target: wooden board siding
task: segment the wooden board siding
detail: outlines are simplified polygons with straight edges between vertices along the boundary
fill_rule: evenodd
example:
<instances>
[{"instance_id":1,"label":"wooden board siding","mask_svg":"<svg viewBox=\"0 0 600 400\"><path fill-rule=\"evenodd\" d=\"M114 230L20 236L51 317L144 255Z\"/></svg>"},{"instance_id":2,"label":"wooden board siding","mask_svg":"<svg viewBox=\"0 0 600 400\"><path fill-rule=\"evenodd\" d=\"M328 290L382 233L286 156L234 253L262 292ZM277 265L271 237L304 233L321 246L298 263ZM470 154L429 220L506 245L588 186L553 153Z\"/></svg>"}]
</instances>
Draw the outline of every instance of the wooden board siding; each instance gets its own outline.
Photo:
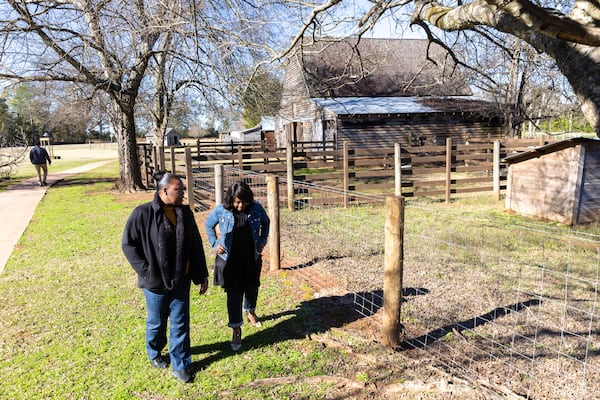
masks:
<instances>
[{"instance_id":1,"label":"wooden board siding","mask_svg":"<svg viewBox=\"0 0 600 400\"><path fill-rule=\"evenodd\" d=\"M338 118L337 123L337 140L338 144L346 140L350 142L353 147L393 147L396 142L404 146L444 145L447 137L457 138L460 143L464 143L470 140L480 141L484 139L488 141L503 138L503 130L501 126L487 124L487 122L475 121L453 115L433 115L421 116L408 115L392 118L375 117L367 118Z\"/></svg>"},{"instance_id":2,"label":"wooden board siding","mask_svg":"<svg viewBox=\"0 0 600 400\"><path fill-rule=\"evenodd\" d=\"M586 223L600 221L600 146L587 145L585 151L584 160L584 168L581 191L577 216L577 223Z\"/></svg>"},{"instance_id":3,"label":"wooden board siding","mask_svg":"<svg viewBox=\"0 0 600 400\"><path fill-rule=\"evenodd\" d=\"M523 215L561 222L568 223L572 212L569 208L573 196L572 185L568 181L579 179L577 172L579 159L577 149L572 147L538 158L534 158L518 163L509 166L508 188L506 200L506 208Z\"/></svg>"},{"instance_id":4,"label":"wooden board siding","mask_svg":"<svg viewBox=\"0 0 600 400\"><path fill-rule=\"evenodd\" d=\"M303 70L296 57L294 57L289 60L285 73L282 96L279 115L281 116L285 123L293 121L300 121L310 119L315 105L308 95L308 89L304 80Z\"/></svg>"}]
</instances>

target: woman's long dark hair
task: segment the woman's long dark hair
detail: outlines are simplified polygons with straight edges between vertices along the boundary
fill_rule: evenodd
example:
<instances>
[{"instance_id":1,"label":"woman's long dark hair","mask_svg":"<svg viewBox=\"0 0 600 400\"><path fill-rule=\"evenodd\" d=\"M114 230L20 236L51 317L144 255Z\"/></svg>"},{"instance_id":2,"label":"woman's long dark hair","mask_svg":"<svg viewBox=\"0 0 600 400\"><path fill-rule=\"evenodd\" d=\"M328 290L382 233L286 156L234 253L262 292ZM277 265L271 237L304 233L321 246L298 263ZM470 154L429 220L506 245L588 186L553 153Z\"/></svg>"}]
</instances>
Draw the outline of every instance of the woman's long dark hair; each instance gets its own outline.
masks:
<instances>
[{"instance_id":1,"label":"woman's long dark hair","mask_svg":"<svg viewBox=\"0 0 600 400\"><path fill-rule=\"evenodd\" d=\"M233 207L233 203L236 197L243 202L247 202L250 206L254 201L254 196L252 191L250 187L244 181L240 181L232 184L228 187L223 203L224 207L230 211Z\"/></svg>"}]
</instances>

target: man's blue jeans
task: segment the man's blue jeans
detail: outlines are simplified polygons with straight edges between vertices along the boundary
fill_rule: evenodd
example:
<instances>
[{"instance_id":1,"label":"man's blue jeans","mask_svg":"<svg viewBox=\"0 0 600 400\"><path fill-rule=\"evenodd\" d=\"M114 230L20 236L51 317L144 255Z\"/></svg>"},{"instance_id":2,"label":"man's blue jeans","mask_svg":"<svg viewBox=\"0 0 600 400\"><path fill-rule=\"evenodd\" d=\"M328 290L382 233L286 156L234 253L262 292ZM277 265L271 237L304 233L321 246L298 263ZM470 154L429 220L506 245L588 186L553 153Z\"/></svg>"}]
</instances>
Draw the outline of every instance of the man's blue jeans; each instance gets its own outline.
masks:
<instances>
[{"instance_id":1,"label":"man's blue jeans","mask_svg":"<svg viewBox=\"0 0 600 400\"><path fill-rule=\"evenodd\" d=\"M146 300L147 308L146 333L146 348L148 356L151 360L159 356L167 343L167 320L170 319L169 350L170 359L173 370L189 369L191 365L190 326L190 281L172 290L164 290L158 291L143 289Z\"/></svg>"}]
</instances>

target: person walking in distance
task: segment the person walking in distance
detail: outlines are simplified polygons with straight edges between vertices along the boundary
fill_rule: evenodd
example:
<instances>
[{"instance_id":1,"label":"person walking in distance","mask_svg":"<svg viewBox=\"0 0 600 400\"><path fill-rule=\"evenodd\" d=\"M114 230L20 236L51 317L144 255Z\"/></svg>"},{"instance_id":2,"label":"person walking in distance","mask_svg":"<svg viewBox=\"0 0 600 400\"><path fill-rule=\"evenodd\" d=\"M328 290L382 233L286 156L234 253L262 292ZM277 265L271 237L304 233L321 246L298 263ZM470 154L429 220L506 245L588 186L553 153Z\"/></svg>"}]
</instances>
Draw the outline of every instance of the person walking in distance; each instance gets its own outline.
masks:
<instances>
[{"instance_id":1,"label":"person walking in distance","mask_svg":"<svg viewBox=\"0 0 600 400\"><path fill-rule=\"evenodd\" d=\"M143 290L147 307L146 332L146 350L152 366L158 368L168 368L168 363L161 353L167 342L167 320L170 319L169 348L169 357L172 367L172 374L182 382L189 382L193 379L191 374L190 315L190 292L191 282L200 286L199 293L204 294L208 287L208 272L201 237L191 209L182 203L185 188L181 178L175 174L161 172L156 175L157 187L153 200L135 208L127 220L122 239L122 249L127 259L137 274L137 285Z\"/></svg>"},{"instance_id":2,"label":"person walking in distance","mask_svg":"<svg viewBox=\"0 0 600 400\"><path fill-rule=\"evenodd\" d=\"M35 167L39 182L39 186L43 186L47 185L48 164L51 164L51 160L46 150L42 147L41 147L39 142L36 142L30 151L29 156L31 162Z\"/></svg>"},{"instance_id":3,"label":"person walking in distance","mask_svg":"<svg viewBox=\"0 0 600 400\"><path fill-rule=\"evenodd\" d=\"M261 324L255 312L260 284L260 278L262 263L262 252L267 242L270 221L264 209L254 198L253 192L245 182L236 182L228 187L223 204L217 205L204 222L209 243L215 252L214 284L223 287L227 295L228 325L234 331L230 347L237 352L242 346L242 334L241 327L243 323L242 315L244 310L250 324L257 327ZM215 228L219 225L219 238Z\"/></svg>"}]
</instances>

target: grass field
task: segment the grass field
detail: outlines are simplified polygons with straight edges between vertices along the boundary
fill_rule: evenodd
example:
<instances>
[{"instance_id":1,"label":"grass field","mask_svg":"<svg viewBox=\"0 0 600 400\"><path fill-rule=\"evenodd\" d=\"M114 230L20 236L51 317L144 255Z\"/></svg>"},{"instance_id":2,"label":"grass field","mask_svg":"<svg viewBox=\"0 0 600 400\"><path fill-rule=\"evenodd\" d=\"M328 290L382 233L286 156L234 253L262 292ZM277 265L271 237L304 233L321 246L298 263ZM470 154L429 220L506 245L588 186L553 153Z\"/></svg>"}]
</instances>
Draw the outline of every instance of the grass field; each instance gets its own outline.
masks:
<instances>
[{"instance_id":1,"label":"grass field","mask_svg":"<svg viewBox=\"0 0 600 400\"><path fill-rule=\"evenodd\" d=\"M49 189L0 277L0 397L10 399L487 399L508 397L442 371L435 352L391 352L378 343L378 324L353 312L346 296L320 294L291 270L264 273L258 311L263 318L262 328L243 326L244 350L236 354L229 348L231 330L226 327L225 295L220 288L212 286L204 297L192 289L192 335L194 383L181 385L168 371L152 369L144 352L145 303L141 291L135 287L135 274L120 251L120 239L126 219L136 205L149 200L153 193L124 194L112 191L118 172L117 163L68 178ZM597 271L599 255L575 251L575 244L590 235L598 235L598 224L588 226L576 236L570 227L532 222L504 212L501 205L481 196L471 196L446 205L438 200L423 199L407 208L406 288L426 288L420 295L406 295L402 317L407 341L424 334L437 335L445 325L485 315L491 309L510 306L512 299L500 296L514 291L516 276L520 292L533 291L528 276L544 256L550 260L543 271L564 279L563 265L578 267L589 261L594 267L584 273ZM282 212L283 225L290 233L284 240L286 256L301 257L324 264L324 269L339 276L351 276L346 283L376 291L382 284L366 280L368 275L381 279L382 210L363 206L353 210ZM469 356L469 347L487 336L504 343L499 333L514 321L501 317L496 322L459 332L463 336L445 332L438 344L451 343L463 358ZM53 168L70 168L86 162L89 149L79 148L53 163ZM543 300L564 298L564 284L545 278ZM598 289L581 291L569 279L568 292L578 303L596 293ZM562 336L555 335L537 343L553 350ZM497 374L504 365L491 365L483 357L482 365ZM549 306L548 324L554 329L556 312ZM563 250L566 237L574 242L567 253ZM595 337L591 339L591 353L597 353ZM514 316L516 328L522 329L518 315ZM587 367L597 372L596 363L588 362ZM196 214L200 227L205 213ZM586 309L580 303L570 310ZM526 236L516 234L526 227ZM578 269L568 269L569 278ZM501 257L494 257L500 247Z\"/></svg>"},{"instance_id":2,"label":"grass field","mask_svg":"<svg viewBox=\"0 0 600 400\"><path fill-rule=\"evenodd\" d=\"M225 297L221 289L211 286L207 295L201 297L193 288L192 299L192 333L194 383L182 385L166 371L151 368L144 351L144 329L145 307L142 292L135 287L135 275L120 251L120 238L125 221L134 206L148 199L151 194L127 195L111 192L118 167L114 164L66 180L51 188L39 205L31 222L0 276L0 298L3 304L0 310L0 394L7 399L195 399L225 398L238 399L288 398L293 399L345 398L350 393L369 392L368 383L380 380L390 381L404 366L399 360L394 367L376 368L377 358L356 358L354 347L361 348L361 353L381 350L371 343L335 328L344 325L347 307L335 299L312 299L310 288L288 273L266 274L259 298L259 312L264 318L263 328L244 327L244 349L236 354L230 350L230 329L226 327Z\"/></svg>"}]
</instances>

